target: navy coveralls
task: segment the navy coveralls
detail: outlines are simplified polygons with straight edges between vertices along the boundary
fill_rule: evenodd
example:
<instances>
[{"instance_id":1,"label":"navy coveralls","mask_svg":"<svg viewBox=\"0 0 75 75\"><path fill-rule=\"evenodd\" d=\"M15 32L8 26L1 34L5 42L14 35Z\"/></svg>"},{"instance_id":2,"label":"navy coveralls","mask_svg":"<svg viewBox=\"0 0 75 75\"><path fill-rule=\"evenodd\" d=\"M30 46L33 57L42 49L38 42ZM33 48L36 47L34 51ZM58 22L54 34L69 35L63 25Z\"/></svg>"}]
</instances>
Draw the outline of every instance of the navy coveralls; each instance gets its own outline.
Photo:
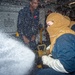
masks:
<instances>
[{"instance_id":1,"label":"navy coveralls","mask_svg":"<svg viewBox=\"0 0 75 75\"><path fill-rule=\"evenodd\" d=\"M17 26L17 30L20 35L22 40L23 40L22 35L26 36L30 41L29 45L28 45L33 51L36 47L36 43L34 39L34 41L31 41L32 36L37 34L38 33L39 19L39 13L38 9L35 9L32 15L29 5L28 7L25 7L19 11L18 19Z\"/></svg>"}]
</instances>

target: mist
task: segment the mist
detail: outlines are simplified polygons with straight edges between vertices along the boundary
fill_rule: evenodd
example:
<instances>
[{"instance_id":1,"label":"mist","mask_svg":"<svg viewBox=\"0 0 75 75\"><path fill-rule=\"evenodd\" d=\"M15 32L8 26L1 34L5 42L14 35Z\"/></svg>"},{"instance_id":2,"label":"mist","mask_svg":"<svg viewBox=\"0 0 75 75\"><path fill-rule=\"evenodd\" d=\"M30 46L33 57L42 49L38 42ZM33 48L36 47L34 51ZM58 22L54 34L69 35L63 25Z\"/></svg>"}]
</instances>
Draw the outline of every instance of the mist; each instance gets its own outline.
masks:
<instances>
[{"instance_id":1,"label":"mist","mask_svg":"<svg viewBox=\"0 0 75 75\"><path fill-rule=\"evenodd\" d=\"M0 75L28 75L28 72L29 74L32 69L35 61L35 54L31 51L33 50L31 50L25 46L20 42L14 39L10 36L9 35L2 32L0 34Z\"/></svg>"}]
</instances>

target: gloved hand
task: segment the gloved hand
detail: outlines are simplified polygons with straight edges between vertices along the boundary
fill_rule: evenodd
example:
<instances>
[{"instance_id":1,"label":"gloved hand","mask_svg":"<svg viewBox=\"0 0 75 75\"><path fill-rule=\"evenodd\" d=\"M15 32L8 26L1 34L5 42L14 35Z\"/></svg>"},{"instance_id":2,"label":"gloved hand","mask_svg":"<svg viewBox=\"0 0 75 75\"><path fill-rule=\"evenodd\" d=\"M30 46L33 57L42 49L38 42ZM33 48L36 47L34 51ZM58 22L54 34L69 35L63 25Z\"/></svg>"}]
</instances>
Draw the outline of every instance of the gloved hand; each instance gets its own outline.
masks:
<instances>
[{"instance_id":1,"label":"gloved hand","mask_svg":"<svg viewBox=\"0 0 75 75\"><path fill-rule=\"evenodd\" d=\"M54 59L50 56L53 56L51 54L47 56L47 55L42 56L42 59L43 65L46 65L50 67L52 62Z\"/></svg>"},{"instance_id":2,"label":"gloved hand","mask_svg":"<svg viewBox=\"0 0 75 75\"><path fill-rule=\"evenodd\" d=\"M44 65L47 65L48 61L48 57L49 56L46 55L42 56L42 61Z\"/></svg>"}]
</instances>

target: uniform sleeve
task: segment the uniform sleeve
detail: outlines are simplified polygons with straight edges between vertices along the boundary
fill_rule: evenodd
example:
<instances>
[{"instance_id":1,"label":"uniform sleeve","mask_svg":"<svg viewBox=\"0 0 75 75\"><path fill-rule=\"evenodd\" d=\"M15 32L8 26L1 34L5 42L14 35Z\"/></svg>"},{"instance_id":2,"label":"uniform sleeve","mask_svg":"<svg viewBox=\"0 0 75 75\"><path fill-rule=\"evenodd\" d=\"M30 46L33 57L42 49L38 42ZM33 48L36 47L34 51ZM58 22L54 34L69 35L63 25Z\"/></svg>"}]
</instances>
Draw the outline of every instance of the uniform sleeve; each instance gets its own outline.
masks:
<instances>
[{"instance_id":1,"label":"uniform sleeve","mask_svg":"<svg viewBox=\"0 0 75 75\"><path fill-rule=\"evenodd\" d=\"M23 20L24 20L23 16L23 12L22 8L19 12L18 17L17 26L17 30L20 35L24 34L23 33Z\"/></svg>"},{"instance_id":2,"label":"uniform sleeve","mask_svg":"<svg viewBox=\"0 0 75 75\"><path fill-rule=\"evenodd\" d=\"M63 66L64 67L66 71L71 72L75 71L75 35L70 34L66 34L62 36L58 39L57 40L55 46L56 44L55 49L56 50L58 51L56 52L57 54L57 58Z\"/></svg>"},{"instance_id":3,"label":"uniform sleeve","mask_svg":"<svg viewBox=\"0 0 75 75\"><path fill-rule=\"evenodd\" d=\"M34 16L34 35L36 35L38 33L38 28L39 28L39 11L36 12L36 16ZM37 17L36 17L37 16Z\"/></svg>"}]
</instances>

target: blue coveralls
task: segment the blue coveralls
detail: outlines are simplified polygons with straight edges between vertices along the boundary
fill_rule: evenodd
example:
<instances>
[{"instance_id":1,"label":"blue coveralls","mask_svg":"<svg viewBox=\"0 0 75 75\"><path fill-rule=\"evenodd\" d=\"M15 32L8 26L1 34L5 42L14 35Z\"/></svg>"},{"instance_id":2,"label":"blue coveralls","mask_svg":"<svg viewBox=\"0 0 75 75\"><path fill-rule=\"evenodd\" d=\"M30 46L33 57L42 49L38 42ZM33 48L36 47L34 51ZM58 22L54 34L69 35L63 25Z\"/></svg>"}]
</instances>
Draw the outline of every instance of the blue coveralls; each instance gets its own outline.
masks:
<instances>
[{"instance_id":1,"label":"blue coveralls","mask_svg":"<svg viewBox=\"0 0 75 75\"><path fill-rule=\"evenodd\" d=\"M32 12L31 14L30 6L26 6L28 7L25 7L19 11L18 19L17 26L17 30L20 35L21 39L23 40L22 35L23 37L23 35L27 37L30 41L28 45L32 50L35 50L36 48L36 41L34 40L35 41L31 41L31 38L34 34L36 37L37 32L38 33L39 19L39 13L38 9L35 9L32 15ZM25 41L23 41L23 42L24 42Z\"/></svg>"}]
</instances>

